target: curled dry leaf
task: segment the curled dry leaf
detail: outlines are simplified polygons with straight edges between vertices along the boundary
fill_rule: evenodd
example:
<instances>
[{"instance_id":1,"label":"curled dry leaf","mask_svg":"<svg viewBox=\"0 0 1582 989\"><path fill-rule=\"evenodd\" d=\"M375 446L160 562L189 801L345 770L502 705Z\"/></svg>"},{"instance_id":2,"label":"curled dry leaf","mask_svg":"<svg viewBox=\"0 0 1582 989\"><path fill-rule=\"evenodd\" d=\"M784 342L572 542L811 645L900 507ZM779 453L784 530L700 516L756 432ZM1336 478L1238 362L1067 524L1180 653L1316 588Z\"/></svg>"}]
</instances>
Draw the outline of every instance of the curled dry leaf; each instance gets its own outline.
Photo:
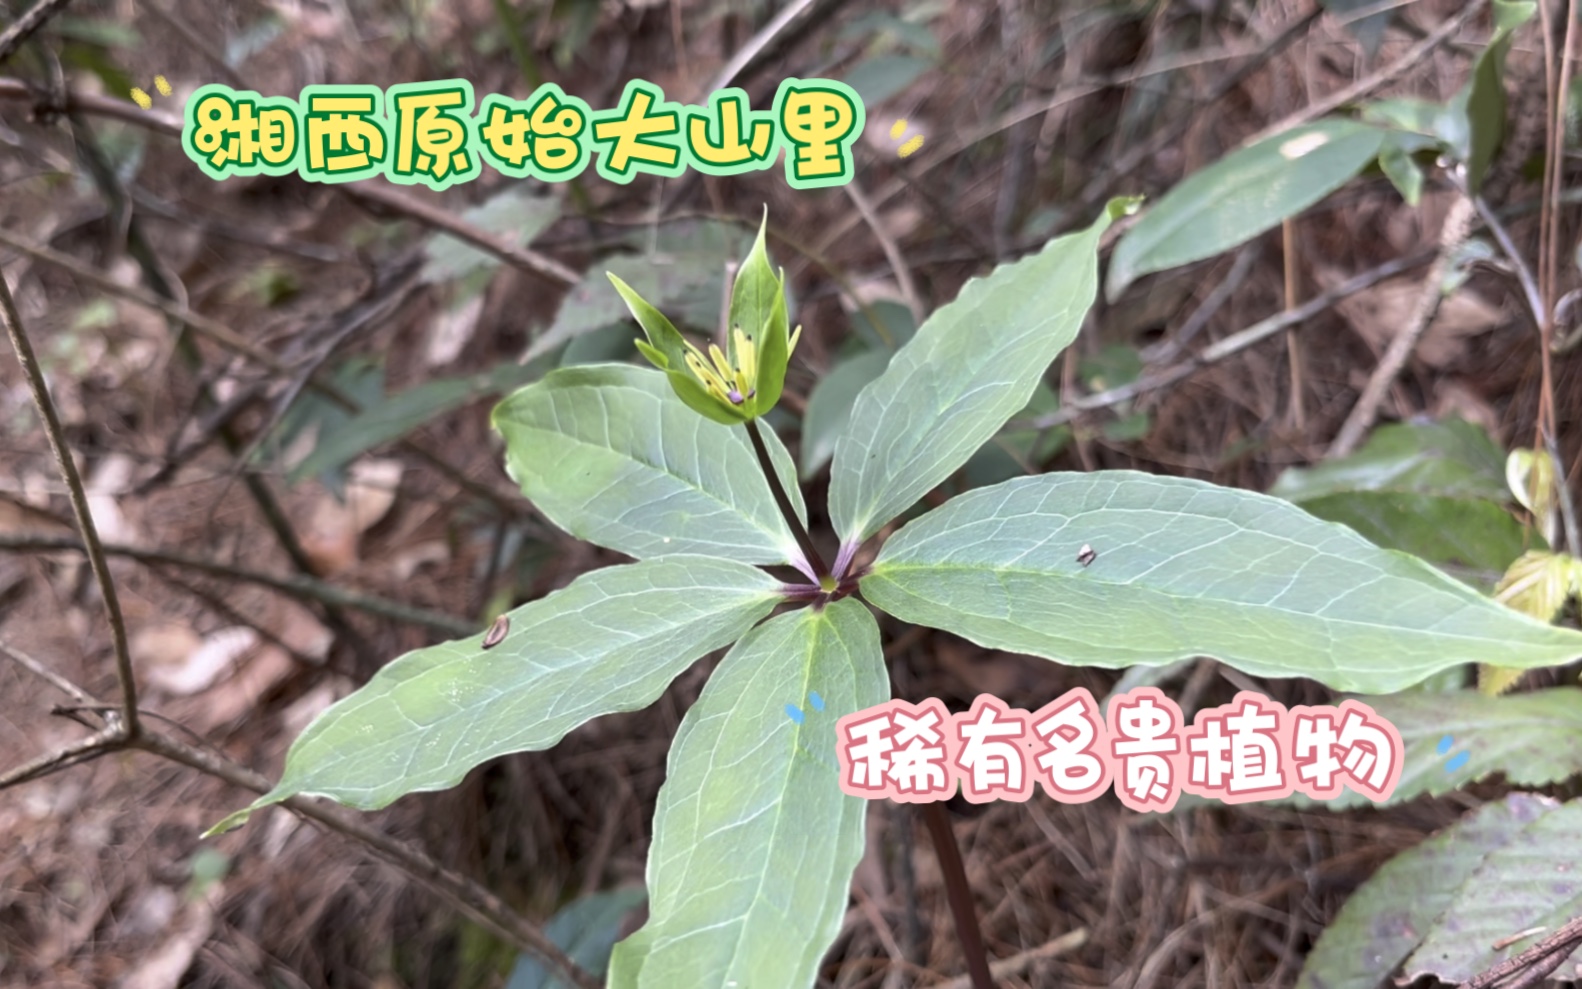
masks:
<instances>
[{"instance_id":1,"label":"curled dry leaf","mask_svg":"<svg viewBox=\"0 0 1582 989\"><path fill-rule=\"evenodd\" d=\"M1467 339L1493 329L1503 322L1502 311L1465 287L1442 300L1436 315L1416 347L1415 357L1433 369L1444 369L1463 359L1467 351ZM1387 281L1338 302L1335 308L1375 351L1382 354L1396 334L1408 325L1421 295L1421 279L1399 278ZM1327 291L1339 285L1345 279L1338 272L1321 267L1314 271L1320 288Z\"/></svg>"},{"instance_id":2,"label":"curled dry leaf","mask_svg":"<svg viewBox=\"0 0 1582 989\"><path fill-rule=\"evenodd\" d=\"M332 494L325 492L315 507L313 517L303 537L304 550L313 561L319 574L332 575L349 569L357 560L357 540L363 533L383 519L394 504L403 468L399 459L361 459L348 467L344 501L336 500Z\"/></svg>"},{"instance_id":3,"label":"curled dry leaf","mask_svg":"<svg viewBox=\"0 0 1582 989\"><path fill-rule=\"evenodd\" d=\"M168 694L179 696L191 695L206 689L237 668L237 664L259 644L258 632L243 625L219 630L205 637L199 647L190 651L182 662L157 665L150 668L147 674L148 684Z\"/></svg>"},{"instance_id":4,"label":"curled dry leaf","mask_svg":"<svg viewBox=\"0 0 1582 989\"><path fill-rule=\"evenodd\" d=\"M85 482L89 510L101 540L107 543L135 544L141 541L139 530L120 508L119 494L127 489L132 481L135 464L130 457L120 454L113 454L100 460Z\"/></svg>"}]
</instances>

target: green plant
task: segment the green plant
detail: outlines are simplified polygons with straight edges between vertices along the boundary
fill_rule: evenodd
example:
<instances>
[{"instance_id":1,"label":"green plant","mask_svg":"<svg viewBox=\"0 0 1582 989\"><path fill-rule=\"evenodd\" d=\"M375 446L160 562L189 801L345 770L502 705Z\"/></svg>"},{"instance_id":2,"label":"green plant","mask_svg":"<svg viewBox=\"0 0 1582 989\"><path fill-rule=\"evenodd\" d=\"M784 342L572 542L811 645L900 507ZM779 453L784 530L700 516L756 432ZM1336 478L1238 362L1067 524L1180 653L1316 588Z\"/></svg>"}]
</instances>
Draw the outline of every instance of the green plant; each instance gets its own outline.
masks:
<instances>
[{"instance_id":1,"label":"green plant","mask_svg":"<svg viewBox=\"0 0 1582 989\"><path fill-rule=\"evenodd\" d=\"M451 787L480 762L505 753L547 748L592 717L646 706L701 655L731 646L677 733L654 822L648 870L649 922L612 954L611 986L808 986L839 927L863 841L864 802L840 792L833 752L835 719L890 699L875 609L982 643L1059 662L1117 668L1207 655L1254 675L1314 678L1338 690L1387 693L1470 661L1531 669L1582 656L1582 634L1541 623L1502 606L1424 563L1266 495L1126 471L1026 476L967 492L910 520L868 557L867 544L955 472L1033 398L1051 361L1073 340L1097 291L1099 236L1133 202L1113 201L1098 221L970 284L922 325L857 396L833 443L829 512L840 548L827 566L813 544L792 458L762 417L778 397L791 347L782 277L770 268L762 229L734 286L729 347L706 357L624 283L615 283L647 336L638 346L661 371L610 363L561 368L508 397L494 411L511 473L542 513L571 534L633 557L508 613L505 629L416 650L389 663L362 688L324 712L293 745L279 786L225 824L295 794L319 794L362 809L380 808L407 793ZM825 706L818 716L795 721L784 710L816 690ZM806 577L788 582L759 568L788 565Z\"/></svg>"}]
</instances>

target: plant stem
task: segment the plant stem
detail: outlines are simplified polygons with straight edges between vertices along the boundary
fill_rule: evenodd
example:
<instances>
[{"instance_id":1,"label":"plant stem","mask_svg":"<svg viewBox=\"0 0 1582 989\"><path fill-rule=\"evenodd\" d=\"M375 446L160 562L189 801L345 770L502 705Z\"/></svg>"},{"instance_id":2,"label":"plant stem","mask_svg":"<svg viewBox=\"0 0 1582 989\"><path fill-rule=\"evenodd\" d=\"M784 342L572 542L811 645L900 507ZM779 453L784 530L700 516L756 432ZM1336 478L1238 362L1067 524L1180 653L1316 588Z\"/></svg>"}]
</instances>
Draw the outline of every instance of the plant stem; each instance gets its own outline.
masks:
<instances>
[{"instance_id":1,"label":"plant stem","mask_svg":"<svg viewBox=\"0 0 1582 989\"><path fill-rule=\"evenodd\" d=\"M935 801L923 805L922 815L931 837L946 886L947 897L966 962L973 989L993 989L991 974L961 856L944 802Z\"/></svg>"},{"instance_id":2,"label":"plant stem","mask_svg":"<svg viewBox=\"0 0 1582 989\"><path fill-rule=\"evenodd\" d=\"M789 526L797 543L807 562L815 570L813 577L819 581L831 574L814 546L810 536L798 517L781 482L764 442L756 420L749 419L745 425L756 455L779 510Z\"/></svg>"}]
</instances>

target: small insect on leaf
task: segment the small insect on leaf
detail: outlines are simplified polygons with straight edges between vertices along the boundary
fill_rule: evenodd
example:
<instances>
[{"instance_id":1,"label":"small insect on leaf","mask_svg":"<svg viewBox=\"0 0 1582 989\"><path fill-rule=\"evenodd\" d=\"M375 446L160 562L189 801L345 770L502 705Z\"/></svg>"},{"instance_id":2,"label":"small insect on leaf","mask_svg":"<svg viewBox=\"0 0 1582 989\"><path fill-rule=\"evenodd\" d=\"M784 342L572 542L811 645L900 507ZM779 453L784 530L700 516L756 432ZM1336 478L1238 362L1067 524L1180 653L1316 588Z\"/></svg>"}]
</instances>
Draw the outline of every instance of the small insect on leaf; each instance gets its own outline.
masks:
<instances>
[{"instance_id":1,"label":"small insect on leaf","mask_svg":"<svg viewBox=\"0 0 1582 989\"><path fill-rule=\"evenodd\" d=\"M510 618L503 614L498 616L483 639L481 647L486 650L498 645L508 635L510 624Z\"/></svg>"},{"instance_id":2,"label":"small insect on leaf","mask_svg":"<svg viewBox=\"0 0 1582 989\"><path fill-rule=\"evenodd\" d=\"M1097 559L1097 552L1088 544L1084 544L1081 548L1076 559L1083 567L1087 567Z\"/></svg>"}]
</instances>

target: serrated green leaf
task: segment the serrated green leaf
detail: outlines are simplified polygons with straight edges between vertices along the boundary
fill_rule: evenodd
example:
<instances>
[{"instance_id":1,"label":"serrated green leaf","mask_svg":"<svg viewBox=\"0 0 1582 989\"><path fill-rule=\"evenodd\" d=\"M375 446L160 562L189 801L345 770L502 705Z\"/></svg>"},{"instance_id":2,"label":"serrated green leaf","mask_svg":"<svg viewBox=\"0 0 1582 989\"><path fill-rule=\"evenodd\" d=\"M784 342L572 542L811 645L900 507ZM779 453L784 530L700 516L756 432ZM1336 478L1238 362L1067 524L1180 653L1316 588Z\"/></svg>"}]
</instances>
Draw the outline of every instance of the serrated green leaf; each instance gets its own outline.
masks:
<instances>
[{"instance_id":1,"label":"serrated green leaf","mask_svg":"<svg viewBox=\"0 0 1582 989\"><path fill-rule=\"evenodd\" d=\"M560 590L508 613L510 631L501 642L485 651L482 634L409 652L381 668L365 686L325 710L290 747L281 782L248 810L254 810L302 793L326 796L362 810L379 809L408 793L448 789L483 761L506 753L548 749L574 728L602 714L640 709L656 699L672 679L703 654L732 642L773 609L778 600L776 579L746 564L693 556L675 556L592 571Z\"/></svg>"},{"instance_id":2,"label":"serrated green leaf","mask_svg":"<svg viewBox=\"0 0 1582 989\"><path fill-rule=\"evenodd\" d=\"M819 610L807 609L782 615L753 630L727 655L684 720L670 754L666 781L660 792L648 865L650 920L641 930L616 947L611 963L611 989L665 989L682 986L738 986L756 989L807 989L813 985L819 961L838 932L846 908L851 874L862 855L866 801L841 792L835 750L835 720L889 699L889 683L875 621L863 604L848 598ZM807 709L801 722L788 717L787 704ZM807 701L813 691L821 696L823 710Z\"/></svg>"},{"instance_id":3,"label":"serrated green leaf","mask_svg":"<svg viewBox=\"0 0 1582 989\"><path fill-rule=\"evenodd\" d=\"M1378 989L1456 902L1492 851L1518 844L1530 826L1560 809L1553 800L1519 792L1478 809L1457 824L1387 862L1349 898L1307 958L1296 989ZM1495 934L1481 940L1481 948L1522 928L1522 924L1507 912ZM1477 895L1496 895L1508 878L1478 889ZM1563 854L1573 858L1574 827ZM1582 805L1570 804L1567 816L1575 815ZM1471 931L1460 936L1471 939Z\"/></svg>"},{"instance_id":4,"label":"serrated green leaf","mask_svg":"<svg viewBox=\"0 0 1582 989\"><path fill-rule=\"evenodd\" d=\"M1400 731L1405 747L1404 768L1397 785L1383 805L1399 804L1425 794L1435 797L1499 773L1512 786L1541 787L1582 774L1582 689L1565 687L1494 698L1473 690L1426 693L1407 693L1367 698L1372 709ZM1372 801L1346 789L1337 799L1320 802L1332 810L1375 805ZM1296 803L1321 803L1298 796Z\"/></svg>"},{"instance_id":5,"label":"serrated green leaf","mask_svg":"<svg viewBox=\"0 0 1582 989\"><path fill-rule=\"evenodd\" d=\"M1117 213L1133 204L1115 201L1090 228L1052 240L1040 253L998 268L986 278L969 281L955 300L933 313L911 340L895 354L885 372L860 392L833 454L830 494L831 517L844 547L859 543L906 509L957 469L1015 413L1026 405L1051 361L1075 336L1097 291L1096 254L1100 237Z\"/></svg>"},{"instance_id":6,"label":"serrated green leaf","mask_svg":"<svg viewBox=\"0 0 1582 989\"><path fill-rule=\"evenodd\" d=\"M801 560L794 538L780 514L744 430L705 420L677 398L661 372L624 364L596 364L557 369L497 405L491 420L506 442L506 470L548 519L575 536L639 559L675 553L700 553L748 563L775 564ZM805 525L806 513L789 454L766 424L762 431L778 473Z\"/></svg>"},{"instance_id":7,"label":"serrated green leaf","mask_svg":"<svg viewBox=\"0 0 1582 989\"><path fill-rule=\"evenodd\" d=\"M1451 666L1480 661L1525 668L1554 665L1582 656L1582 633L1538 623L1484 597L1413 557L1375 547L1345 527L1326 523L1277 498L1190 480L1121 471L1029 477L964 494L905 526L887 542L861 588L868 601L906 621L942 628L988 647L1026 653L1072 664L1117 667L1210 656L1253 675L1313 678L1337 689L1371 693L1397 691ZM1098 555L1088 567L1076 559L1085 545Z\"/></svg>"},{"instance_id":8,"label":"serrated green leaf","mask_svg":"<svg viewBox=\"0 0 1582 989\"><path fill-rule=\"evenodd\" d=\"M1106 298L1115 300L1137 277L1212 256L1234 248L1306 209L1354 177L1377 155L1386 134L1385 130L1347 119L1331 118L1293 129L1238 150L1180 182L1163 197L1121 238L1112 255L1106 283Z\"/></svg>"},{"instance_id":9,"label":"serrated green leaf","mask_svg":"<svg viewBox=\"0 0 1582 989\"><path fill-rule=\"evenodd\" d=\"M801 472L804 479L812 477L831 459L838 437L848 421L857 395L867 384L879 376L888 364L891 354L886 350L871 350L840 362L818 380L808 398L802 425L800 452Z\"/></svg>"},{"instance_id":10,"label":"serrated green leaf","mask_svg":"<svg viewBox=\"0 0 1582 989\"><path fill-rule=\"evenodd\" d=\"M1532 945L1528 938L1510 942L1509 937L1516 932L1538 928L1547 934L1582 913L1582 868L1577 867L1576 838L1582 831L1582 799L1563 804L1545 799L1537 816L1505 841L1486 845L1476 870L1456 888L1454 899L1426 933L1426 937L1403 965L1408 981L1431 973L1446 982L1459 984ZM1582 960L1582 950L1576 950L1555 974L1565 979L1577 973L1572 965ZM1495 950L1495 942L1508 946Z\"/></svg>"}]
</instances>

